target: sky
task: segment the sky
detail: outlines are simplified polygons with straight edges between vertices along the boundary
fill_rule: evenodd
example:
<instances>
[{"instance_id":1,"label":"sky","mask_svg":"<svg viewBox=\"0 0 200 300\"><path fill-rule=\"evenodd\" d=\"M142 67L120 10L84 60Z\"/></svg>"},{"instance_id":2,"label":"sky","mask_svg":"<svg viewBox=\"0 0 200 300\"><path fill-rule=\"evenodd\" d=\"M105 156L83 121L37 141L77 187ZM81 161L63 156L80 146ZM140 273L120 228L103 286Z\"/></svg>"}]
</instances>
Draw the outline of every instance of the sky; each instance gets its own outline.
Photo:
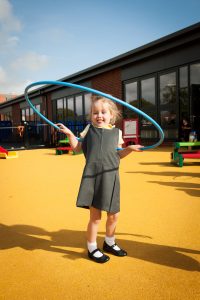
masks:
<instances>
[{"instance_id":1,"label":"sky","mask_svg":"<svg viewBox=\"0 0 200 300\"><path fill-rule=\"evenodd\" d=\"M36 0L32 1L24 0L0 0L0 93L23 94L26 86L33 82L43 80L58 80L115 57L194 24L200 22L200 0L194 0L100 0L56 0Z\"/></svg>"}]
</instances>

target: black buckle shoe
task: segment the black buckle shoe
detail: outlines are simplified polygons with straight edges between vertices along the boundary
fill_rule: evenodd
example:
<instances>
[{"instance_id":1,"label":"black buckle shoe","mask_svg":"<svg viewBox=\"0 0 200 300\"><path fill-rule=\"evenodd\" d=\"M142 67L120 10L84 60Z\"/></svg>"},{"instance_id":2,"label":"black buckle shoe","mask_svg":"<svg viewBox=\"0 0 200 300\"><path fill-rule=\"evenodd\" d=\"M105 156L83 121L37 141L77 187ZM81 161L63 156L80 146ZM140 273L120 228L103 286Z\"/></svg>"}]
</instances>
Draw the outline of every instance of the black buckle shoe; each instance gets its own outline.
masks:
<instances>
[{"instance_id":1,"label":"black buckle shoe","mask_svg":"<svg viewBox=\"0 0 200 300\"><path fill-rule=\"evenodd\" d=\"M88 257L94 261L98 263L104 263L108 261L109 261L110 257L104 254L104 252L103 254L101 250L97 248L98 249L96 249L90 253L88 250ZM102 256L100 257L95 257L94 254L98 251L102 253Z\"/></svg>"},{"instance_id":2,"label":"black buckle shoe","mask_svg":"<svg viewBox=\"0 0 200 300\"><path fill-rule=\"evenodd\" d=\"M115 248L113 247L118 245L114 244L111 246L109 246L104 240L103 249L104 251L112 254L116 256L121 256L119 257L127 256L127 252L124 250L123 249L117 250L113 249Z\"/></svg>"}]
</instances>

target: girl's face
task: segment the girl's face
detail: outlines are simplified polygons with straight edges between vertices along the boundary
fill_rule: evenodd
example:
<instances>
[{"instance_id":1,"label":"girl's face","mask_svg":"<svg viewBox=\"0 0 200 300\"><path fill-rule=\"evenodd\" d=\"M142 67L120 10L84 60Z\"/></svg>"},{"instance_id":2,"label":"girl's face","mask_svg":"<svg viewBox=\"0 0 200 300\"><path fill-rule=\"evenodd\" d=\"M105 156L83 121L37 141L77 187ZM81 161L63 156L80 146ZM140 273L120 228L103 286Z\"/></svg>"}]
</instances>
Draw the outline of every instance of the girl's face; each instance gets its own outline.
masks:
<instances>
[{"instance_id":1,"label":"girl's face","mask_svg":"<svg viewBox=\"0 0 200 300\"><path fill-rule=\"evenodd\" d=\"M93 102L91 113L91 120L93 124L94 125L99 127L103 127L109 124L112 117L109 104L100 100Z\"/></svg>"}]
</instances>

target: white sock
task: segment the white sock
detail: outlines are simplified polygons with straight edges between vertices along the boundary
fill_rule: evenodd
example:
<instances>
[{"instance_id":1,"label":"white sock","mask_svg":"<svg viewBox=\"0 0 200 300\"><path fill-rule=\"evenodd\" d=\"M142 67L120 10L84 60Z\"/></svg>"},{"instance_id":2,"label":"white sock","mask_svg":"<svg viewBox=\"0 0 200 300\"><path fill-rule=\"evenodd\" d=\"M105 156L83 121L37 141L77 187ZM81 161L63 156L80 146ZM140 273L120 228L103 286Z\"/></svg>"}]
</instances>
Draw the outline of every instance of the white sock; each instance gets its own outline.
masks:
<instances>
[{"instance_id":1,"label":"white sock","mask_svg":"<svg viewBox=\"0 0 200 300\"><path fill-rule=\"evenodd\" d=\"M107 245L111 246L115 244L115 237L113 236L114 237L109 237L105 236L105 240L106 244L109 244ZM116 244L113 248L114 250L119 251L120 249Z\"/></svg>"},{"instance_id":2,"label":"white sock","mask_svg":"<svg viewBox=\"0 0 200 300\"><path fill-rule=\"evenodd\" d=\"M88 251L91 253L92 252L96 249L97 249L97 243L95 242L89 243L91 242L87 242ZM94 252L94 257L98 258L104 255L99 251L98 250L95 254Z\"/></svg>"}]
</instances>

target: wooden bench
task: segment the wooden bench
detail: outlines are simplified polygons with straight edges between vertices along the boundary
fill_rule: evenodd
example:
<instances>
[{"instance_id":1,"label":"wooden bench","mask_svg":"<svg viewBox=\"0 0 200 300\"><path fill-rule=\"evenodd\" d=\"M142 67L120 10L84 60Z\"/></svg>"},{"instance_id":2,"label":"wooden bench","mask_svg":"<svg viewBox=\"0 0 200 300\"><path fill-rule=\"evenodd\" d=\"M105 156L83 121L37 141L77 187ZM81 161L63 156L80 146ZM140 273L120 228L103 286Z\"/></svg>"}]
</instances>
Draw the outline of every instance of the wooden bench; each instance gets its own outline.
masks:
<instances>
[{"instance_id":1,"label":"wooden bench","mask_svg":"<svg viewBox=\"0 0 200 300\"><path fill-rule=\"evenodd\" d=\"M192 150L182 151L181 148L184 147L200 147L200 142L176 142L174 145L174 149L172 153L171 154L171 162L174 163L180 167L182 167L184 163L184 160L185 158L190 159L199 159L200 157L200 150Z\"/></svg>"}]
</instances>

